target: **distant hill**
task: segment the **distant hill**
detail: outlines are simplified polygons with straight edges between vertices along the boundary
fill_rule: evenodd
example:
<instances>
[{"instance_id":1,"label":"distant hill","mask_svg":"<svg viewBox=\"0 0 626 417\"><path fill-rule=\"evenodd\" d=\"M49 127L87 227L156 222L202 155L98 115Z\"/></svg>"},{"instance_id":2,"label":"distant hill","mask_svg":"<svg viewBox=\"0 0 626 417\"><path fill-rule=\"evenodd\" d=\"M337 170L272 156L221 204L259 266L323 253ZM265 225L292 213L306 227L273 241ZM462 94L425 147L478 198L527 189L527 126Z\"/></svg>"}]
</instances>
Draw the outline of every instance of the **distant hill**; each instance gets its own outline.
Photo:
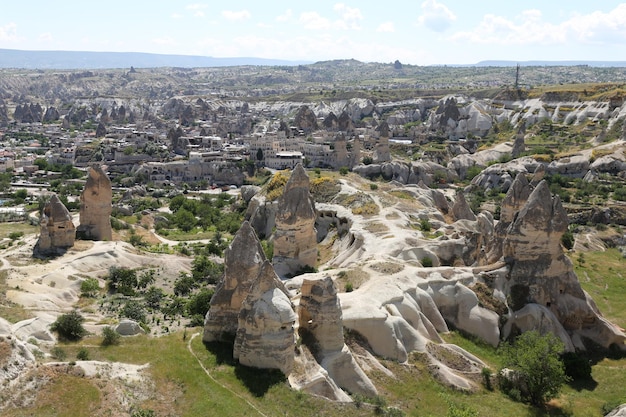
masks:
<instances>
[{"instance_id":1,"label":"distant hill","mask_svg":"<svg viewBox=\"0 0 626 417\"><path fill-rule=\"evenodd\" d=\"M192 68L197 67L216 67L249 65L258 66L269 66L284 65L291 66L311 63L302 61L293 61L247 57L229 58L218 58L202 56L156 54L149 53L123 52L56 51L35 51L4 49L0 49L0 68L41 69L92 69L115 68L128 68L132 66L137 68L176 67Z\"/></svg>"},{"instance_id":2,"label":"distant hill","mask_svg":"<svg viewBox=\"0 0 626 417\"><path fill-rule=\"evenodd\" d=\"M487 60L485 61L481 61L475 64L469 66L485 67L489 66L498 67L516 66L518 64L521 66L579 66L602 67L626 67L626 61L580 61L576 60L556 61L515 61L493 60Z\"/></svg>"}]
</instances>

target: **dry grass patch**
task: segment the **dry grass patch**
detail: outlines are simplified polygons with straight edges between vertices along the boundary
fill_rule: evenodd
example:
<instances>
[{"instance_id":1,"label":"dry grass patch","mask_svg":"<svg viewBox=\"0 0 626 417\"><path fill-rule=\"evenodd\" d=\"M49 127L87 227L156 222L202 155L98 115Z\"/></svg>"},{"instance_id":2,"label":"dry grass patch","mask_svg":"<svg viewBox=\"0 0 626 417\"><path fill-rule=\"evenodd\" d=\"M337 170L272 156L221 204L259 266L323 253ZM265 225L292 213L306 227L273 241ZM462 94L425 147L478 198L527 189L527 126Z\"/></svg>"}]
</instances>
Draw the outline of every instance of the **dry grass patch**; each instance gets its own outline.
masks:
<instances>
[{"instance_id":1,"label":"dry grass patch","mask_svg":"<svg viewBox=\"0 0 626 417\"><path fill-rule=\"evenodd\" d=\"M353 290L357 289L366 282L370 279L370 275L362 269L358 268L359 269L344 270L340 271L337 275L335 279L335 283L339 292L347 292L350 288Z\"/></svg>"},{"instance_id":2,"label":"dry grass patch","mask_svg":"<svg viewBox=\"0 0 626 417\"><path fill-rule=\"evenodd\" d=\"M391 275L402 271L406 267L402 264L390 262L381 262L379 263L373 264L369 267L378 273L384 274Z\"/></svg>"},{"instance_id":3,"label":"dry grass patch","mask_svg":"<svg viewBox=\"0 0 626 417\"><path fill-rule=\"evenodd\" d=\"M375 234L381 234L389 232L389 229L385 224L377 222L369 222L365 228L368 232Z\"/></svg>"}]
</instances>

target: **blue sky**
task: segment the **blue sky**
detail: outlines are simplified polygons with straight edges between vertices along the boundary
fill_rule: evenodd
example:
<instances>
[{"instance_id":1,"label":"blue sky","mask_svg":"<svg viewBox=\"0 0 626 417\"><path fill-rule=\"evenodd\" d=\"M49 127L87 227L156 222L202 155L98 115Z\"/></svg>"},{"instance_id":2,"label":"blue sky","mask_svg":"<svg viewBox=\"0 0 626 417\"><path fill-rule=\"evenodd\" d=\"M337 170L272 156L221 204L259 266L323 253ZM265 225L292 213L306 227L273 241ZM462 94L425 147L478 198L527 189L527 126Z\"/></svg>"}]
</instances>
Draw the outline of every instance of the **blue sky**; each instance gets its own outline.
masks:
<instances>
[{"instance_id":1,"label":"blue sky","mask_svg":"<svg viewBox=\"0 0 626 417\"><path fill-rule=\"evenodd\" d=\"M188 2L157 0L50 1L32 0L25 3L13 1L3 3L0 13L0 48L38 50L128 51L225 57L254 57L312 61L353 58L363 61L390 62L395 60L416 65L449 64L467 64L489 59L521 61L532 60L626 60L626 3L608 0L596 1L578 1L434 0L393 2L360 0L299 2L283 0L204 1Z\"/></svg>"}]
</instances>

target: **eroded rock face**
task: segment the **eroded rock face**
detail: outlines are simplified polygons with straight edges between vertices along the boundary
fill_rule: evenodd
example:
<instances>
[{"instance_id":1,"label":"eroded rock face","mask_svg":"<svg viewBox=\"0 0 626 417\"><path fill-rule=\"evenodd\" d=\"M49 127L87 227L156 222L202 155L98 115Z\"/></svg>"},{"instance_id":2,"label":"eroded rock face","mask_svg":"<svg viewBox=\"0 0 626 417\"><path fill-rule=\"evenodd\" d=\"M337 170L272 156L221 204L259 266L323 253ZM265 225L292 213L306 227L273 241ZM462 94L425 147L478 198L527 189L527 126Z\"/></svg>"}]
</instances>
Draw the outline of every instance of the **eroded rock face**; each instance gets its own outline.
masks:
<instances>
[{"instance_id":1,"label":"eroded rock face","mask_svg":"<svg viewBox=\"0 0 626 417\"><path fill-rule=\"evenodd\" d=\"M210 302L211 307L205 318L203 340L207 342L214 341L232 341L236 334L238 326L238 317L244 301L248 295L266 257L255 233L249 222L245 221L234 237L230 245L225 251L224 270L224 276L220 281Z\"/></svg>"},{"instance_id":2,"label":"eroded rock face","mask_svg":"<svg viewBox=\"0 0 626 417\"><path fill-rule=\"evenodd\" d=\"M358 365L344 342L342 312L335 285L329 275L321 279L304 279L301 288L301 296L298 311L300 335L305 339L302 333L307 331L315 345L316 359L338 386L350 392L369 396L373 396L377 394L376 388Z\"/></svg>"},{"instance_id":3,"label":"eroded rock face","mask_svg":"<svg viewBox=\"0 0 626 417\"><path fill-rule=\"evenodd\" d=\"M290 374L293 368L295 336L294 327L296 316L288 291L278 277L269 261L265 260L242 306L238 316L238 327L234 347L233 355L241 364L258 368L279 369L286 375Z\"/></svg>"},{"instance_id":4,"label":"eroded rock face","mask_svg":"<svg viewBox=\"0 0 626 417\"><path fill-rule=\"evenodd\" d=\"M316 216L314 202L310 193L309 177L300 163L294 169L285 187L283 195L279 198L276 216L276 230L274 234L274 254L273 261L278 275L282 277L296 272L307 266L315 267L317 259L317 243L315 225Z\"/></svg>"},{"instance_id":5,"label":"eroded rock face","mask_svg":"<svg viewBox=\"0 0 626 417\"><path fill-rule=\"evenodd\" d=\"M455 221L464 219L466 220L475 221L476 217L469 206L462 191L460 189L456 194L456 198L452 210L453 217Z\"/></svg>"},{"instance_id":6,"label":"eroded rock face","mask_svg":"<svg viewBox=\"0 0 626 417\"><path fill-rule=\"evenodd\" d=\"M582 290L570 261L564 254L560 245L561 237L568 227L567 215L558 196L552 196L546 182L542 180L533 191L508 228L503 243L503 259L509 266L509 274L504 291L510 300L509 306L515 312L530 304L538 304L550 310L569 334L575 347L584 350L584 339L589 339L598 344L605 347L615 344L623 349L626 336L615 326L604 319L589 296Z\"/></svg>"},{"instance_id":7,"label":"eroded rock face","mask_svg":"<svg viewBox=\"0 0 626 417\"><path fill-rule=\"evenodd\" d=\"M37 255L50 255L61 254L74 245L76 230L72 220L72 216L64 205L59 199L56 194L53 194L41 213L40 224L41 230L39 239L33 252Z\"/></svg>"},{"instance_id":8,"label":"eroded rock face","mask_svg":"<svg viewBox=\"0 0 626 417\"><path fill-rule=\"evenodd\" d=\"M112 240L112 230L110 221L110 217L112 210L112 194L111 181L100 166L90 168L88 177L82 194L80 198L80 224L77 230L77 236L81 238L92 240Z\"/></svg>"}]
</instances>

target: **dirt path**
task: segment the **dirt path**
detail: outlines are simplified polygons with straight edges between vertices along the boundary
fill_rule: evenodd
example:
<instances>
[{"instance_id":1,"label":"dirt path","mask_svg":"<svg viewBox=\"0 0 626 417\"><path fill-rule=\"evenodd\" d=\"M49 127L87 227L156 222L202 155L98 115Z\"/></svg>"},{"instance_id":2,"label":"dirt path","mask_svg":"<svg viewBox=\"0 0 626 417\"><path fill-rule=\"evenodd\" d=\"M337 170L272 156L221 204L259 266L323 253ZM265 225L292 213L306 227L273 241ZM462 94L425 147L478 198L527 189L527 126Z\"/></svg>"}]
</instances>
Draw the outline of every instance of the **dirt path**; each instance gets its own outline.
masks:
<instances>
[{"instance_id":1,"label":"dirt path","mask_svg":"<svg viewBox=\"0 0 626 417\"><path fill-rule=\"evenodd\" d=\"M253 409L258 412L260 416L269 417L260 410L253 404L248 400L236 392L221 383L214 378L198 357L193 350L191 346L192 341L201 333L194 333L190 338L187 345L189 351L194 357L207 376L215 383L239 398L246 403Z\"/></svg>"}]
</instances>

